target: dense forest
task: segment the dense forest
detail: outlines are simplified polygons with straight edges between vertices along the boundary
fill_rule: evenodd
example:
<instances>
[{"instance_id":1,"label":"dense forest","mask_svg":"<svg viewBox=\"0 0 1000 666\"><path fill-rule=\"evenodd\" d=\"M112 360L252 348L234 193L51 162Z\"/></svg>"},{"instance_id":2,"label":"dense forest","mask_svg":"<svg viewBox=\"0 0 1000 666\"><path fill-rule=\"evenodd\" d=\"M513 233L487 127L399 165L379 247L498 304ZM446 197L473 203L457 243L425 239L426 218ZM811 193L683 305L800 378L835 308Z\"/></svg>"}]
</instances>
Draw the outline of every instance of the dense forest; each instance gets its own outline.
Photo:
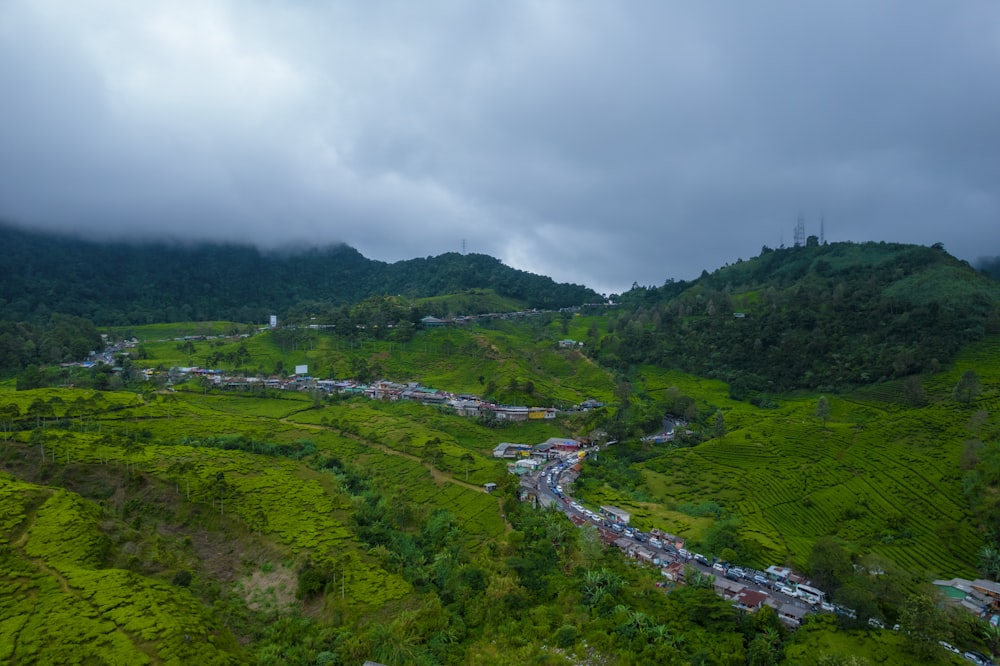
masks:
<instances>
[{"instance_id":1,"label":"dense forest","mask_svg":"<svg viewBox=\"0 0 1000 666\"><path fill-rule=\"evenodd\" d=\"M492 257L480 254L447 253L439 256L388 263L368 259L345 244L285 253L266 253L248 245L233 244L99 243L71 237L40 233L0 225L0 243L4 248L0 266L5 278L0 285L0 306L5 320L45 323L53 312L83 317L99 325L115 325L223 319L244 322L266 322L269 314L282 313L303 301L319 301L339 305L356 303L369 297L390 294L414 299L481 288L524 303L524 307L552 309L603 300L595 291L578 285L556 283L549 278L510 268Z\"/></svg>"},{"instance_id":2,"label":"dense forest","mask_svg":"<svg viewBox=\"0 0 1000 666\"><path fill-rule=\"evenodd\" d=\"M765 247L759 257L723 267L690 283L670 282L658 288L635 287L621 296L621 310L612 335L604 337L592 352L601 363L624 370L639 363L675 368L729 382L733 397L754 399L758 394L803 389L834 391L940 369L964 345L1000 329L1000 284L946 253L943 248L881 243L839 243L773 250Z\"/></svg>"}]
</instances>

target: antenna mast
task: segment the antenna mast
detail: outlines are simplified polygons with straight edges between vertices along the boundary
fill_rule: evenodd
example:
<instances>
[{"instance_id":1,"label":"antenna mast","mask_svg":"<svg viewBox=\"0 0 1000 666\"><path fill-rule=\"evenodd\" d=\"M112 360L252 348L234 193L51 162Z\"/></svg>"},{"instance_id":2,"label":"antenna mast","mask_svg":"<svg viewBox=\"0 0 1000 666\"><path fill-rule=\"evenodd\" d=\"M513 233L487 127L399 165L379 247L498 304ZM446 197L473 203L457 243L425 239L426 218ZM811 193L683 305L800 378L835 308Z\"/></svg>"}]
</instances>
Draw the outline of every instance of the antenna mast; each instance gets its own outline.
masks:
<instances>
[{"instance_id":1,"label":"antenna mast","mask_svg":"<svg viewBox=\"0 0 1000 666\"><path fill-rule=\"evenodd\" d=\"M803 247L805 244L805 229L803 216L800 214L798 218L794 233L794 247Z\"/></svg>"}]
</instances>

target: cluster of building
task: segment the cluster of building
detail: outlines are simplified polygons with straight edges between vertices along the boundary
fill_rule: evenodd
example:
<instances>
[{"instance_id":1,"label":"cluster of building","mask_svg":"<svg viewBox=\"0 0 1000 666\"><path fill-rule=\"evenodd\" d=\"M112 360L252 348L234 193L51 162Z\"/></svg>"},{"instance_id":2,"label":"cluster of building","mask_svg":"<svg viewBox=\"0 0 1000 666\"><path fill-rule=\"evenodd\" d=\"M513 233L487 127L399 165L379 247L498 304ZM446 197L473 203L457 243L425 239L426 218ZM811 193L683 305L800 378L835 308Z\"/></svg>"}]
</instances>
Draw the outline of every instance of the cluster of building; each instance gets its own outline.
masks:
<instances>
[{"instance_id":1,"label":"cluster of building","mask_svg":"<svg viewBox=\"0 0 1000 666\"><path fill-rule=\"evenodd\" d=\"M969 580L957 577L949 580L935 580L933 584L947 601L964 609L987 621L994 626L1000 625L1000 583L986 579Z\"/></svg>"},{"instance_id":2,"label":"cluster of building","mask_svg":"<svg viewBox=\"0 0 1000 666\"><path fill-rule=\"evenodd\" d=\"M415 382L403 383L381 380L367 384L350 379L316 379L307 375L307 367L297 366L297 373L289 376L274 376L262 377L238 375L229 375L220 370L195 367L177 367L169 369L168 376L173 383L193 378L203 378L217 388L229 390L252 390L260 388L293 391L321 391L328 394L345 394L362 395L371 399L392 401L409 400L428 405L451 408L457 415L472 417L490 416L500 421L521 422L531 420L555 419L560 411L553 407L499 405L469 394L457 394L427 387ZM586 400L575 408L584 410L602 406L598 401Z\"/></svg>"}]
</instances>

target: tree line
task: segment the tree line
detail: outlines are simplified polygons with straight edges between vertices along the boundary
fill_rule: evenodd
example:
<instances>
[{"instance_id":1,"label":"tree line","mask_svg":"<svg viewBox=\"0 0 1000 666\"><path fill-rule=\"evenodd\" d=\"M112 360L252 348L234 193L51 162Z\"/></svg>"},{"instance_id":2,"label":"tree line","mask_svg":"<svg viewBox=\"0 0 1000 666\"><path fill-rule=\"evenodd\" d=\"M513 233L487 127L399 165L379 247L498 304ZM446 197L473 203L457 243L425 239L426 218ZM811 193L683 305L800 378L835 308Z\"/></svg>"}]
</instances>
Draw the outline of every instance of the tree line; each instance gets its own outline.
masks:
<instances>
[{"instance_id":1,"label":"tree line","mask_svg":"<svg viewBox=\"0 0 1000 666\"><path fill-rule=\"evenodd\" d=\"M832 391L941 369L963 346L1000 330L1000 286L938 248L888 244L842 244L775 250L765 248L759 257L705 274L694 283L667 283L661 288L635 287L620 298L621 305L610 334L587 349L602 364L624 370L639 363L676 368L698 375L728 381L734 399L760 399L761 395L804 389Z\"/></svg>"},{"instance_id":2,"label":"tree line","mask_svg":"<svg viewBox=\"0 0 1000 666\"><path fill-rule=\"evenodd\" d=\"M288 253L264 252L252 246L234 244L98 243L65 236L37 233L0 225L0 243L5 248L0 263L5 278L0 285L0 303L6 320L42 323L54 312L87 318L102 326L184 321L229 320L243 322L264 322L270 314L286 312L302 301L321 301L339 305L357 303L373 295L392 294L412 299L454 293L479 287L522 302L529 308L554 309L602 300L596 292L581 285L557 283L550 278L514 269L487 255L450 253L432 257L389 263L368 259L347 245L333 245Z\"/></svg>"}]
</instances>

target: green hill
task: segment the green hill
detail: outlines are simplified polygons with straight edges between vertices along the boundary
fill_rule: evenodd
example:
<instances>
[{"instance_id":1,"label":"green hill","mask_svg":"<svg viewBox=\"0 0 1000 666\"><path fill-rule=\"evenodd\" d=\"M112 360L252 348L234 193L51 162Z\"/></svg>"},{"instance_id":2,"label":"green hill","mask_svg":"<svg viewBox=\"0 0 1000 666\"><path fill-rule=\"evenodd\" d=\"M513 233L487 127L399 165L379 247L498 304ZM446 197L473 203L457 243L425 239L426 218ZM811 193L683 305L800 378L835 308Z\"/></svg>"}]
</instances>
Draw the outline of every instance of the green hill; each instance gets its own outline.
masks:
<instances>
[{"instance_id":1,"label":"green hill","mask_svg":"<svg viewBox=\"0 0 1000 666\"><path fill-rule=\"evenodd\" d=\"M936 248L880 244L838 245L771 251L688 282L626 292L616 308L477 319L462 325L423 329L412 324L416 312L447 314L528 306L529 301L492 286L451 288L421 301L388 291L341 303L318 291L290 294L283 327L262 332L239 319L128 325L101 330L140 339L119 361L121 370L47 367L19 376L17 386L59 385L18 391L8 382L0 391L0 586L0 662L345 664L650 663L840 663L856 653L883 664L913 663L911 632L986 651L988 637L972 617L931 613L933 628L917 626L912 612L931 579L993 575L1000 511L1000 388L996 285ZM601 550L595 530L576 529L563 515L516 502L517 483L490 451L501 441L532 443L604 431L619 442L585 464L572 492L591 506L608 502L629 509L637 526L672 529L700 551L750 565L789 564L809 573L859 616L815 619L791 634L770 611L740 615L700 579L668 592L657 569L632 566L616 548ZM462 417L439 407L297 391L221 391L196 380L168 388L163 370L187 364L257 375L285 374L303 364L314 377L388 378L516 404L569 407L591 397L607 406L514 425ZM17 335L29 333L51 361L96 342L91 322L61 314L47 322L0 329L0 350L22 354ZM669 414L687 418L673 443L641 441ZM899 633L869 626L867 617L904 625ZM500 484L494 496L481 491L487 481Z\"/></svg>"},{"instance_id":2,"label":"green hill","mask_svg":"<svg viewBox=\"0 0 1000 666\"><path fill-rule=\"evenodd\" d=\"M949 363L964 345L982 339L989 332L1000 332L1000 285L938 248L883 243L839 244L765 251L754 259L723 267L690 283L670 283L660 288L637 288L623 295L613 335L605 337L593 354L603 364L624 369L636 364L655 364L727 381L735 398L753 398L758 394L804 389L836 391L924 372L933 372Z\"/></svg>"},{"instance_id":3,"label":"green hill","mask_svg":"<svg viewBox=\"0 0 1000 666\"><path fill-rule=\"evenodd\" d=\"M346 245L267 254L251 246L235 244L99 243L66 236L38 233L0 224L0 269L6 277L0 285L4 320L44 323L53 312L87 318L100 326L200 320L224 320L264 323L270 314L283 314L305 300L337 305L357 303L369 297L390 294L413 299L485 288L532 308L554 309L602 300L596 292L580 285L558 284L551 279L508 267L487 255L448 253L439 256L388 263L368 259Z\"/></svg>"}]
</instances>

